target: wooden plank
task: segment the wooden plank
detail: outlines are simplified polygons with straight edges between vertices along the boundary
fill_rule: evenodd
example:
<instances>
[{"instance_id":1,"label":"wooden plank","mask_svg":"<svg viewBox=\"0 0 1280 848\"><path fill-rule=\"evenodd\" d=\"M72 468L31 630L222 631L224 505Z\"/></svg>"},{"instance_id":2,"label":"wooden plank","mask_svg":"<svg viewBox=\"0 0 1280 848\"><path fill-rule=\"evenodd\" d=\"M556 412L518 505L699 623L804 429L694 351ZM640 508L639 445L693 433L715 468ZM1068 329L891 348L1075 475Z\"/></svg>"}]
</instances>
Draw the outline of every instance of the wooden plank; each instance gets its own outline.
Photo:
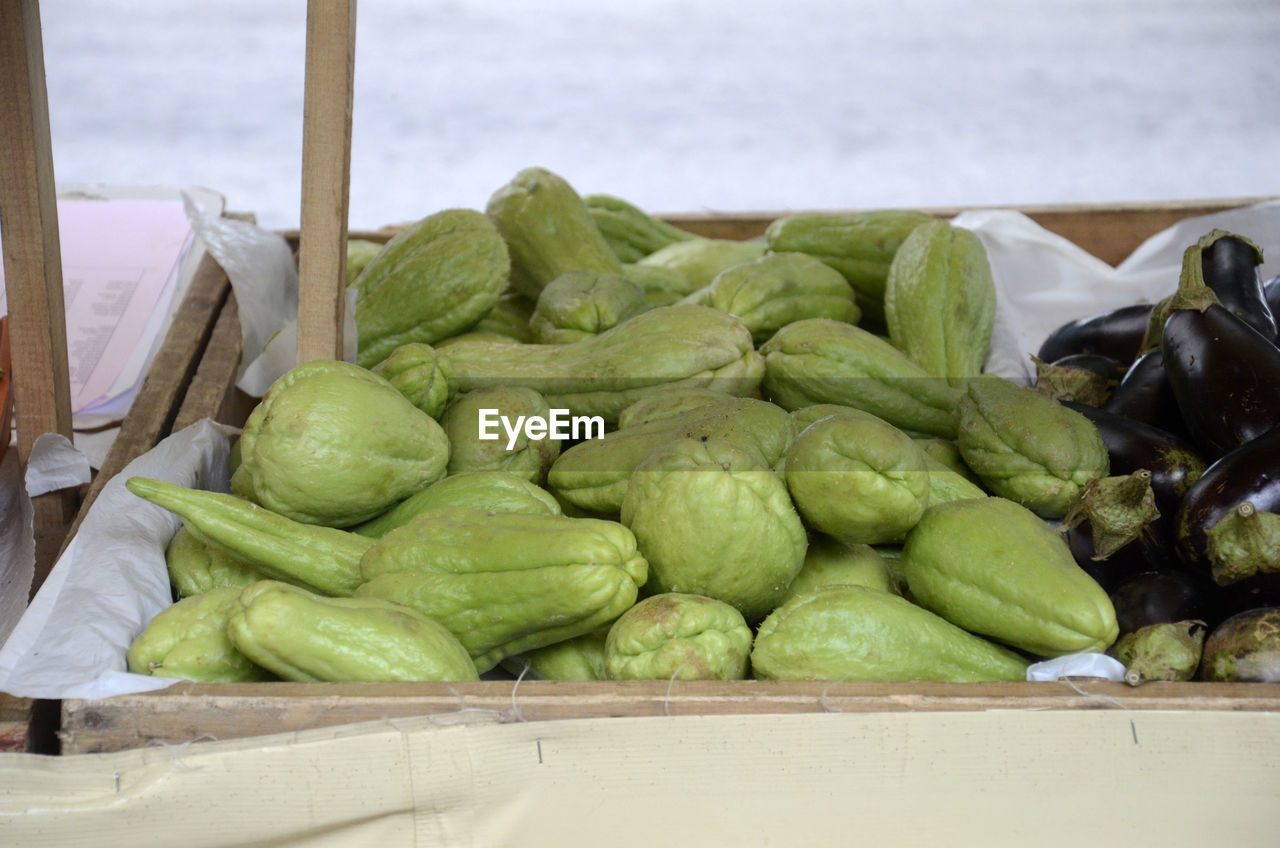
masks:
<instances>
[{"instance_id":1,"label":"wooden plank","mask_svg":"<svg viewBox=\"0 0 1280 848\"><path fill-rule=\"evenodd\" d=\"M216 320L230 290L227 275L212 257L206 254L198 266L182 302L114 442L90 486L62 546L68 543L104 485L130 461L150 449L169 433L187 390L187 384L201 362Z\"/></svg>"},{"instance_id":2,"label":"wooden plank","mask_svg":"<svg viewBox=\"0 0 1280 848\"><path fill-rule=\"evenodd\" d=\"M355 37L356 0L308 0L303 139L301 233L299 264L298 363L319 359L341 359L343 350L343 319Z\"/></svg>"},{"instance_id":3,"label":"wooden plank","mask_svg":"<svg viewBox=\"0 0 1280 848\"><path fill-rule=\"evenodd\" d=\"M13 387L20 463L25 470L35 440L45 432L72 437L72 426L60 244L38 3L33 0L14 0L0 4L0 148L5 151L0 170L0 224L3 228L4 263L8 304L13 320L10 332L14 367ZM33 498L36 558L33 595L52 567L76 505L78 492L65 490Z\"/></svg>"},{"instance_id":4,"label":"wooden plank","mask_svg":"<svg viewBox=\"0 0 1280 848\"><path fill-rule=\"evenodd\" d=\"M392 718L487 710L510 722L632 716L862 712L1096 709L1280 711L1280 688L1270 684L1154 683L1136 687L1093 679L1042 683L888 683L789 681L634 681L588 682L546 681L484 681L472 683L260 684L178 684L160 692L114 697L96 701L64 700L60 736L63 753L87 753L127 749L159 743L179 744L201 738L229 739Z\"/></svg>"},{"instance_id":5,"label":"wooden plank","mask_svg":"<svg viewBox=\"0 0 1280 848\"><path fill-rule=\"evenodd\" d=\"M11 436L13 406L12 387L12 359L9 332L9 315L0 317L0 460L4 459L8 449Z\"/></svg>"},{"instance_id":6,"label":"wooden plank","mask_svg":"<svg viewBox=\"0 0 1280 848\"><path fill-rule=\"evenodd\" d=\"M238 317L238 307L234 292L230 292L220 310L199 365L187 388L171 430L177 432L204 418L238 426L243 423L256 400L235 388L235 380L243 349L243 339Z\"/></svg>"}]
</instances>

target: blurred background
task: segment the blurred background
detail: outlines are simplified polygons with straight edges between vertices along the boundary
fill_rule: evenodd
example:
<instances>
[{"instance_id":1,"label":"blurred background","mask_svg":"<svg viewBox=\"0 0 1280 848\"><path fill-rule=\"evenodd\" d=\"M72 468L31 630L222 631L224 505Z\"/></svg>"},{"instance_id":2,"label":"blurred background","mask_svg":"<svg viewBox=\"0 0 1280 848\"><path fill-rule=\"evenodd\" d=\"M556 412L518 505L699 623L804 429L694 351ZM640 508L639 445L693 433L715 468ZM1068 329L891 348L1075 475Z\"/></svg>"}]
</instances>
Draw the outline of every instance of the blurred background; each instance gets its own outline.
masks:
<instances>
[{"instance_id":1,"label":"blurred background","mask_svg":"<svg viewBox=\"0 0 1280 848\"><path fill-rule=\"evenodd\" d=\"M539 164L565 176L581 193L612 192L655 212L992 205L1280 196L1280 3L1275 0L1066 0L961 2L957 0L638 0L626 4L579 0L365 0L359 5L349 224L354 230L407 221L453 205L482 209L490 194L523 167ZM56 180L61 183L200 185L222 192L232 210L254 212L266 228L298 226L306 7L304 0L189 2L142 0L45 0L41 6Z\"/></svg>"}]
</instances>

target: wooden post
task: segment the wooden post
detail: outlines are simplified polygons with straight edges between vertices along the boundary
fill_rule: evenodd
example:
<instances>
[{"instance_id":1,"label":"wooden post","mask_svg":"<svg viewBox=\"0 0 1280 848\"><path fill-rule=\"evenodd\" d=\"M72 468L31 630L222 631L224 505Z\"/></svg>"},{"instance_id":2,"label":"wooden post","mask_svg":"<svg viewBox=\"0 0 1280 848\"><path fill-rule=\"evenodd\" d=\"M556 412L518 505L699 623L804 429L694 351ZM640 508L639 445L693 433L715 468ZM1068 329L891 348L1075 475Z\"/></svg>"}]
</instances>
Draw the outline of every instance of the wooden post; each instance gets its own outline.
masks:
<instances>
[{"instance_id":1,"label":"wooden post","mask_svg":"<svg viewBox=\"0 0 1280 848\"><path fill-rule=\"evenodd\" d=\"M25 470L35 438L46 432L72 436L72 426L61 257L38 0L0 0L0 151L0 215L8 305L12 316L10 335L14 370L13 383L20 464ZM77 493L71 490L36 497L34 507L37 563L32 593L48 574L75 508Z\"/></svg>"},{"instance_id":2,"label":"wooden post","mask_svg":"<svg viewBox=\"0 0 1280 848\"><path fill-rule=\"evenodd\" d=\"M354 67L356 0L308 0L299 261L298 363L319 359L341 359L343 350L343 316Z\"/></svg>"}]
</instances>

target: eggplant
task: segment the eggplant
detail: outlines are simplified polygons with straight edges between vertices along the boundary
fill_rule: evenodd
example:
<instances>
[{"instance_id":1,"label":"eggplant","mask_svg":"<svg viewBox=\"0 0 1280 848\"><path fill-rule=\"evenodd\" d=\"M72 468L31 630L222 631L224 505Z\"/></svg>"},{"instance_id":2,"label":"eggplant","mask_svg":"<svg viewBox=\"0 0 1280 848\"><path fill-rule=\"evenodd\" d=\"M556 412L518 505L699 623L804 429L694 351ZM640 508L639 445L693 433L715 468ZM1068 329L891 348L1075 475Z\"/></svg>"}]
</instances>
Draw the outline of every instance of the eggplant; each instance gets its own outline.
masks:
<instances>
[{"instance_id":1,"label":"eggplant","mask_svg":"<svg viewBox=\"0 0 1280 848\"><path fill-rule=\"evenodd\" d=\"M1277 323L1265 297L1259 271L1263 258L1261 251L1254 243L1243 237L1215 229L1200 240L1202 272L1205 284L1213 291L1222 305L1274 343L1277 338Z\"/></svg>"},{"instance_id":2,"label":"eggplant","mask_svg":"<svg viewBox=\"0 0 1280 848\"><path fill-rule=\"evenodd\" d=\"M1150 681L1189 681L1194 679L1201 664L1207 629L1205 623L1199 620L1181 620L1181 621L1149 625L1136 631L1121 635L1108 651L1112 656L1125 665L1124 680L1134 687Z\"/></svg>"},{"instance_id":3,"label":"eggplant","mask_svg":"<svg viewBox=\"0 0 1280 848\"><path fill-rule=\"evenodd\" d=\"M1223 305L1204 283L1200 257L1201 247L1197 244L1189 247L1184 255L1182 279L1162 332L1163 366L1192 442L1212 461L1267 431L1280 420L1280 348Z\"/></svg>"},{"instance_id":4,"label":"eggplant","mask_svg":"<svg viewBox=\"0 0 1280 848\"><path fill-rule=\"evenodd\" d=\"M1204 644L1202 662L1199 675L1202 680L1226 682L1280 682L1280 607L1264 607L1243 611L1228 618L1211 631Z\"/></svg>"},{"instance_id":5,"label":"eggplant","mask_svg":"<svg viewBox=\"0 0 1280 848\"><path fill-rule=\"evenodd\" d=\"M1108 591L1135 574L1151 570L1162 571L1178 565L1169 537L1154 521L1159 516L1150 482L1153 474L1145 468L1129 474L1093 479L1085 486L1062 521L1059 530L1063 534L1078 565Z\"/></svg>"},{"instance_id":6,"label":"eggplant","mask_svg":"<svg viewBox=\"0 0 1280 848\"><path fill-rule=\"evenodd\" d=\"M1151 531L1150 525L1142 535L1104 556L1099 557L1094 546L1091 524L1085 522L1074 527L1062 529L1062 534L1077 565L1088 574L1107 592L1111 592L1138 575L1146 573L1182 573L1186 570L1169 543Z\"/></svg>"},{"instance_id":7,"label":"eggplant","mask_svg":"<svg viewBox=\"0 0 1280 848\"><path fill-rule=\"evenodd\" d=\"M1139 356L1128 369L1102 408L1109 412L1159 429L1179 437L1185 437L1185 427L1177 400L1165 370L1163 352L1157 349Z\"/></svg>"},{"instance_id":8,"label":"eggplant","mask_svg":"<svg viewBox=\"0 0 1280 848\"><path fill-rule=\"evenodd\" d=\"M1149 572L1138 573L1124 581L1110 593L1121 635L1133 632L1145 626L1189 620L1204 621L1209 628L1215 627L1229 614L1224 605L1223 590L1205 577L1184 571Z\"/></svg>"},{"instance_id":9,"label":"eggplant","mask_svg":"<svg viewBox=\"0 0 1280 848\"><path fill-rule=\"evenodd\" d=\"M1083 414L1095 425L1108 451L1110 463L1110 473L1118 475L1130 474L1140 469L1151 471L1151 486L1161 517L1159 523L1171 537L1173 520L1186 493L1205 471L1207 463L1187 441L1172 433L1109 411L1073 402L1062 402L1065 406Z\"/></svg>"},{"instance_id":10,"label":"eggplant","mask_svg":"<svg viewBox=\"0 0 1280 848\"><path fill-rule=\"evenodd\" d=\"M1263 283L1263 293L1264 299L1273 316L1280 315L1280 274Z\"/></svg>"},{"instance_id":11,"label":"eggplant","mask_svg":"<svg viewBox=\"0 0 1280 848\"><path fill-rule=\"evenodd\" d=\"M1125 372L1125 367L1110 357L1093 353L1082 353L1067 356L1049 363L1033 356L1037 371L1035 389L1041 393L1059 400L1071 400L1099 407L1105 403Z\"/></svg>"},{"instance_id":12,"label":"eggplant","mask_svg":"<svg viewBox=\"0 0 1280 848\"><path fill-rule=\"evenodd\" d=\"M1186 492L1175 520L1173 539L1178 556L1189 566L1212 578L1215 571L1232 571L1230 564L1216 563L1210 551L1209 533L1242 504L1249 503L1252 513L1280 514L1280 424L1273 429L1213 462ZM1280 589L1280 573L1263 574L1233 583L1246 583L1236 589L1246 592L1258 590L1259 598L1269 597L1273 589ZM1280 547L1274 553L1274 572L1280 572Z\"/></svg>"},{"instance_id":13,"label":"eggplant","mask_svg":"<svg viewBox=\"0 0 1280 848\"><path fill-rule=\"evenodd\" d=\"M1037 355L1043 361L1052 362L1073 354L1094 353L1106 356L1128 366L1135 359L1146 330L1152 308L1151 304L1135 304L1068 322L1054 330L1041 345Z\"/></svg>"}]
</instances>

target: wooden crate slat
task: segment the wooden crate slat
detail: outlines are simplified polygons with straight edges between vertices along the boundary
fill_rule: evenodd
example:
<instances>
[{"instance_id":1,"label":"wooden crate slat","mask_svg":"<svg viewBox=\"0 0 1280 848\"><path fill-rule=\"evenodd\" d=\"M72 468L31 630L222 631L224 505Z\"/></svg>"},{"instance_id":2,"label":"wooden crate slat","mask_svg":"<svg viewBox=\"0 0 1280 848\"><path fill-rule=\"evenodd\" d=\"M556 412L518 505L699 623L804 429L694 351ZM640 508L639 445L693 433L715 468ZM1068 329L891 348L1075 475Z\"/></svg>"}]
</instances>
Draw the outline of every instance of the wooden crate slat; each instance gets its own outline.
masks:
<instances>
[{"instance_id":1,"label":"wooden crate slat","mask_svg":"<svg viewBox=\"0 0 1280 848\"><path fill-rule=\"evenodd\" d=\"M71 438L72 426L61 256L39 11L35 0L17 0L0 4L0 143L6 161L0 171L0 207L7 299L12 318L10 333L14 376L12 382L20 462L24 470L36 438L48 432ZM39 588L51 568L77 504L78 492L66 489L33 499L36 559L32 592Z\"/></svg>"},{"instance_id":2,"label":"wooden crate slat","mask_svg":"<svg viewBox=\"0 0 1280 848\"><path fill-rule=\"evenodd\" d=\"M355 39L356 0L312 0L308 3L302 172L301 242L299 254L298 363L319 359L342 359L343 344L343 320Z\"/></svg>"},{"instance_id":3,"label":"wooden crate slat","mask_svg":"<svg viewBox=\"0 0 1280 848\"><path fill-rule=\"evenodd\" d=\"M522 682L311 684L284 683L210 684L182 683L163 691L91 701L64 700L60 738L64 754L112 751L157 744L179 744L204 737L224 740L392 718L455 713L461 710L493 711L505 721L538 721L603 717L851 712L1121 709L1273 712L1280 709L1280 688L1270 684L1153 683L1137 687L1089 679L1040 683L904 683L789 681L640 681L584 682L527 680Z\"/></svg>"},{"instance_id":4,"label":"wooden crate slat","mask_svg":"<svg viewBox=\"0 0 1280 848\"><path fill-rule=\"evenodd\" d=\"M220 310L199 365L184 394L181 406L171 428L173 432L179 431L204 418L211 418L222 423L243 422L257 400L236 389L234 384L243 349L243 339L238 317L238 307L234 292L229 292Z\"/></svg>"}]
</instances>

